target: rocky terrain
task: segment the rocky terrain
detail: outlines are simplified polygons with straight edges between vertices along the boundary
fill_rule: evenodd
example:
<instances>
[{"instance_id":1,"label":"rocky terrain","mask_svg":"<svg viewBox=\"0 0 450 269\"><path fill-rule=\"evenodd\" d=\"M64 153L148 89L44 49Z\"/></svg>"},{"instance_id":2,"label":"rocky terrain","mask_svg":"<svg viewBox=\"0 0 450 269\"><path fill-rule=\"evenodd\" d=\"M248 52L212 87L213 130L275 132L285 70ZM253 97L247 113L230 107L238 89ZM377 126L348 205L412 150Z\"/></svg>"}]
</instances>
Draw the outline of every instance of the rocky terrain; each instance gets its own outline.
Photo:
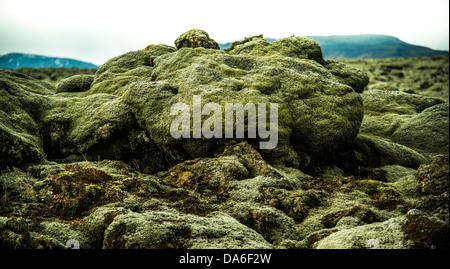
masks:
<instances>
[{"instance_id":1,"label":"rocky terrain","mask_svg":"<svg viewBox=\"0 0 450 269\"><path fill-rule=\"evenodd\" d=\"M0 248L68 248L74 241L82 248L129 248L144 249L167 248L257 248L266 249L381 248L386 249L449 248L448 204L449 186L448 57L375 60L328 60L323 58L320 46L310 39L292 36L269 43L261 37L247 38L224 52L205 31L191 30L180 36L174 46L154 45L110 59L97 70L49 81L48 76L34 77L16 71L0 70ZM259 149L260 138L174 139L170 133L170 124L176 116L170 114L171 105L182 102L192 106L194 95L201 95L203 103L278 103L278 146L273 149Z\"/></svg>"},{"instance_id":2,"label":"rocky terrain","mask_svg":"<svg viewBox=\"0 0 450 269\"><path fill-rule=\"evenodd\" d=\"M370 59L343 59L339 61L350 65L366 72L370 79L368 86L368 90L377 89L389 91L400 91L408 93L417 94L444 99L447 103L449 100L449 55L445 56L418 57L404 58Z\"/></svg>"},{"instance_id":3,"label":"rocky terrain","mask_svg":"<svg viewBox=\"0 0 450 269\"><path fill-rule=\"evenodd\" d=\"M52 67L36 68L25 67L20 69L10 70L17 73L21 73L30 76L39 80L47 82L55 86L62 80L69 77L76 75L95 75L97 69L87 68L78 68L74 67L70 68L56 68Z\"/></svg>"}]
</instances>

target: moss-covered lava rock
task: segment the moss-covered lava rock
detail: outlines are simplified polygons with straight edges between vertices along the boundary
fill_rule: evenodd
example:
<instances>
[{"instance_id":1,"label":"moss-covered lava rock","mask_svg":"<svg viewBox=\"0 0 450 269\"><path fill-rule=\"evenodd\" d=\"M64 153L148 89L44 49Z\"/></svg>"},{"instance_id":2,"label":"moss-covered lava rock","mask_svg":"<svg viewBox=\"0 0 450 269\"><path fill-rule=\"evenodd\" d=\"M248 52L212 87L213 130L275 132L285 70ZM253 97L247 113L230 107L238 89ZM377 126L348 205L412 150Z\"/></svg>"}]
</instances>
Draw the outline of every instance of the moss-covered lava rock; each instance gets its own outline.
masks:
<instances>
[{"instance_id":1,"label":"moss-covered lava rock","mask_svg":"<svg viewBox=\"0 0 450 269\"><path fill-rule=\"evenodd\" d=\"M269 163L293 166L307 165L307 155L319 160L352 143L358 132L363 116L363 106L360 94L368 82L367 76L362 72L340 63L323 59L320 47L316 42L305 38L291 36L271 43L257 37L248 42L237 45L227 52L211 48L202 41L214 42L203 31L192 30L182 35L176 43L184 44L177 49L166 45L150 45L141 50L127 53L110 60L100 67L95 75L79 75L67 78L59 83L56 91L76 91L69 94L54 94L54 89L46 90L47 94L31 93L39 96L28 100L42 100L31 107L41 113L33 113L34 121L39 123L34 129L24 133L23 137L30 135L40 143L36 150L40 151L41 159L45 155L50 159L66 159L82 153L87 159L109 158L132 162L135 158L142 170L148 172L160 170L188 159L209 156L219 153L231 141L225 134L225 104L253 105L258 108L255 125L260 129L276 116L276 120L270 127L276 136L273 149L261 149L261 154ZM202 124L214 117L222 117L219 133L212 138L193 138L194 126L190 126L190 139L175 139L171 134L171 123L178 117L170 111L175 103L185 103L193 113L194 96L201 96L200 106L213 102L221 107L208 118L206 113L200 119ZM258 142L266 140L260 133L254 138L249 135L250 122L244 120L244 139L257 148ZM233 123L233 138L237 137L237 125L238 115ZM266 104L267 110L260 110L259 104ZM276 110L269 104L277 104ZM261 114L267 113L265 121Z\"/></svg>"},{"instance_id":2,"label":"moss-covered lava rock","mask_svg":"<svg viewBox=\"0 0 450 269\"><path fill-rule=\"evenodd\" d=\"M59 92L81 92L89 90L93 81L94 81L95 76L93 75L81 74L79 75L75 75L64 79L59 82L56 87L56 91Z\"/></svg>"},{"instance_id":3,"label":"moss-covered lava rock","mask_svg":"<svg viewBox=\"0 0 450 269\"><path fill-rule=\"evenodd\" d=\"M208 49L203 46L182 46L177 49L159 45L150 46L141 51L131 52L115 58L100 68L92 85L85 98L94 98L95 94L106 93L118 96L112 100L116 117L98 122L96 126L112 124L111 132L128 131L131 125L145 133L150 144L154 144L174 162L212 154L221 139L176 139L171 136L170 129L171 124L176 117L170 114L170 108L177 103L184 103L193 108L193 95L201 95L201 105L212 102L220 105L224 111L225 103L240 104L278 104L278 143L275 149L262 151L263 156L270 162L298 166L301 161L298 152L304 152L315 157L334 152L355 139L362 119L362 100L357 92L361 92L368 81L367 76L362 72L347 66L323 59L320 48L313 40L297 37L290 37L276 41L272 44L260 38L255 38L227 52ZM81 132L77 130L77 135L86 145L97 144L99 140L92 137L96 130L90 127ZM222 112L222 137L224 137L224 114ZM138 120L133 123L129 121L130 117ZM249 140L254 144L261 139ZM201 120L203 124L207 117L203 116ZM88 150L88 146L82 146L83 150Z\"/></svg>"},{"instance_id":4,"label":"moss-covered lava rock","mask_svg":"<svg viewBox=\"0 0 450 269\"><path fill-rule=\"evenodd\" d=\"M210 38L208 33L202 30L197 29L193 29L184 33L176 39L174 43L175 43L176 48L179 49L183 47L194 48L200 47L214 49L219 49L219 46L217 42Z\"/></svg>"},{"instance_id":5,"label":"moss-covered lava rock","mask_svg":"<svg viewBox=\"0 0 450 269\"><path fill-rule=\"evenodd\" d=\"M77 240L81 248L363 248L378 246L382 248L448 248L448 155L436 156L448 149L448 104L438 98L376 89L365 91L369 79L365 73L337 61L323 59L321 49L317 43L306 38L292 36L270 43L261 36L247 38L224 51L217 49L216 42L204 31L190 30L177 39L176 46L154 45L110 59L94 73L83 71L71 77L59 75L64 80L47 82L14 71L0 70L0 248L68 248L67 240ZM245 112L236 114L229 125L229 105L245 106ZM262 144L275 138L275 148L262 148ZM46 70L31 72L38 75Z\"/></svg>"},{"instance_id":6,"label":"moss-covered lava rock","mask_svg":"<svg viewBox=\"0 0 450 269\"><path fill-rule=\"evenodd\" d=\"M4 70L0 70L0 170L12 165L18 166L30 163L38 163L44 160L46 156L43 147L42 137L40 135L40 125L43 113L49 106L49 102L46 97L55 93L54 87L50 84L36 79L20 73Z\"/></svg>"}]
</instances>

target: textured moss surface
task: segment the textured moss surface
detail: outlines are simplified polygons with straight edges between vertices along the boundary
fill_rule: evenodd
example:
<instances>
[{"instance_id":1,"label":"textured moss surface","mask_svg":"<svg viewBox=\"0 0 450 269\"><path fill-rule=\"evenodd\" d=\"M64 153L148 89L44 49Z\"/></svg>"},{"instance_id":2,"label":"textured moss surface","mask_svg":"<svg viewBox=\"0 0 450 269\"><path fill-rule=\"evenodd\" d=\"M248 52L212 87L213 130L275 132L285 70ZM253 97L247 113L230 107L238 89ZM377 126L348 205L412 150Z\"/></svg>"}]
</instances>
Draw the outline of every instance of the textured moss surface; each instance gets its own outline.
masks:
<instances>
[{"instance_id":1,"label":"textured moss surface","mask_svg":"<svg viewBox=\"0 0 450 269\"><path fill-rule=\"evenodd\" d=\"M323 59L320 47L313 40L292 36L269 43L259 35L236 43L227 51L218 51L209 35L199 30L191 30L176 39L175 46L154 45L113 58L100 67L96 74L79 72L81 76L64 77L59 84L44 77L40 80L17 72L0 70L0 248L66 248L67 239L77 240L82 248L370 248L448 248L448 154L448 125L448 103L436 97L376 88L365 73L340 62ZM201 96L202 105L212 101L224 109L225 103L278 103L278 146L274 149L262 150L256 138L175 139L170 134L170 126L176 115L170 115L171 105L184 102L192 109L194 96ZM204 124L209 118L204 114L199 121ZM424 78L443 78L437 73ZM29 73L41 74L43 70Z\"/></svg>"},{"instance_id":2,"label":"textured moss surface","mask_svg":"<svg viewBox=\"0 0 450 269\"><path fill-rule=\"evenodd\" d=\"M94 81L94 75L88 75L82 74L84 75L75 75L62 80L57 84L56 89L57 92L80 92L89 90L93 81Z\"/></svg>"},{"instance_id":3,"label":"textured moss surface","mask_svg":"<svg viewBox=\"0 0 450 269\"><path fill-rule=\"evenodd\" d=\"M170 134L170 124L176 117L170 114L171 105L179 102L193 106L193 95L201 95L203 105L210 102L217 103L224 109L226 103L239 104L278 104L278 143L275 149L262 151L264 158L271 163L284 164L295 167L308 165L302 156L306 154L320 160L324 155L332 155L343 147L352 143L358 132L363 116L362 100L359 94L368 82L367 77L364 73L348 66L323 59L320 48L316 42L302 37L290 37L278 40L272 44L258 37L227 52L209 48L201 39L206 38L212 42L204 33L195 30L182 35L176 43L196 39L197 45L181 46L177 49L166 45L150 45L141 50L129 52L108 61L98 69L95 75L77 75L62 80L57 87L57 92L71 92L46 97L47 107L39 116L39 125L32 133L41 137L40 151L43 147L51 159L62 159L82 153L90 159L101 157L129 160L136 159L145 171L154 171L187 159L215 154L218 145L225 143L219 139L196 139L176 140ZM135 152L141 146L159 151L162 158L153 158L144 152ZM255 146L260 139L246 139ZM36 109L41 109L42 104L36 103ZM226 129L222 125L223 137ZM207 118L203 115L202 122Z\"/></svg>"}]
</instances>

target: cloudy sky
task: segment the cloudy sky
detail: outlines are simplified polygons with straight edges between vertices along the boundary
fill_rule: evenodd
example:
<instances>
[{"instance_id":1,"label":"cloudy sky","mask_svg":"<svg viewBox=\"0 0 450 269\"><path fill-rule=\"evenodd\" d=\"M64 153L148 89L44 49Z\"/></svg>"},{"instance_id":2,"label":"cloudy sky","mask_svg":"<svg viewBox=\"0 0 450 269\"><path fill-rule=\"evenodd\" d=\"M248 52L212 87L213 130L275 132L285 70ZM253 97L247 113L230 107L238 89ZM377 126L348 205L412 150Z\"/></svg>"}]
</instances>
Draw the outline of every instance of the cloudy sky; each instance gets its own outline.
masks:
<instances>
[{"instance_id":1,"label":"cloudy sky","mask_svg":"<svg viewBox=\"0 0 450 269\"><path fill-rule=\"evenodd\" d=\"M0 55L12 52L32 53L60 57L68 57L90 62L100 65L110 58L120 55L128 51L141 49L150 44L164 44L173 45L173 41L185 31L195 28L206 30L219 44L263 33L265 37L279 38L288 36L370 34L382 34L395 36L406 42L441 50L449 50L449 0L276 0L268 1L232 0L218 1L196 0L192 1L164 0L153 1L132 0L0 0Z\"/></svg>"}]
</instances>

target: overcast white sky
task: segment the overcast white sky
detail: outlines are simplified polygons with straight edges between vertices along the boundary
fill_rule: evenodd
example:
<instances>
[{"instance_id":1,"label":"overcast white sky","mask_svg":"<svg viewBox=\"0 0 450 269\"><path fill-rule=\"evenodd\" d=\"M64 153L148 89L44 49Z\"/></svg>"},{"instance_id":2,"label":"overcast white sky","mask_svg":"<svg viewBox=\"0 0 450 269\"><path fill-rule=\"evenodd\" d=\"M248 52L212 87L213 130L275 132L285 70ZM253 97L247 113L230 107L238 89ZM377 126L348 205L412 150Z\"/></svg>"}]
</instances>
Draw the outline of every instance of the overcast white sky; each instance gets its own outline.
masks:
<instances>
[{"instance_id":1,"label":"overcast white sky","mask_svg":"<svg viewBox=\"0 0 450 269\"><path fill-rule=\"evenodd\" d=\"M78 59L100 65L110 58L120 55L128 51L141 49L150 44L164 44L173 45L173 41L182 33L190 29L197 28L206 30L219 44L263 33L265 37L279 38L288 36L370 34L382 34L395 36L406 42L441 50L449 50L449 0L279 0L269 1L227 0L223 1L205 0L188 1L168 0L150 1L134 0L0 0L0 55L12 52L20 52Z\"/></svg>"}]
</instances>

